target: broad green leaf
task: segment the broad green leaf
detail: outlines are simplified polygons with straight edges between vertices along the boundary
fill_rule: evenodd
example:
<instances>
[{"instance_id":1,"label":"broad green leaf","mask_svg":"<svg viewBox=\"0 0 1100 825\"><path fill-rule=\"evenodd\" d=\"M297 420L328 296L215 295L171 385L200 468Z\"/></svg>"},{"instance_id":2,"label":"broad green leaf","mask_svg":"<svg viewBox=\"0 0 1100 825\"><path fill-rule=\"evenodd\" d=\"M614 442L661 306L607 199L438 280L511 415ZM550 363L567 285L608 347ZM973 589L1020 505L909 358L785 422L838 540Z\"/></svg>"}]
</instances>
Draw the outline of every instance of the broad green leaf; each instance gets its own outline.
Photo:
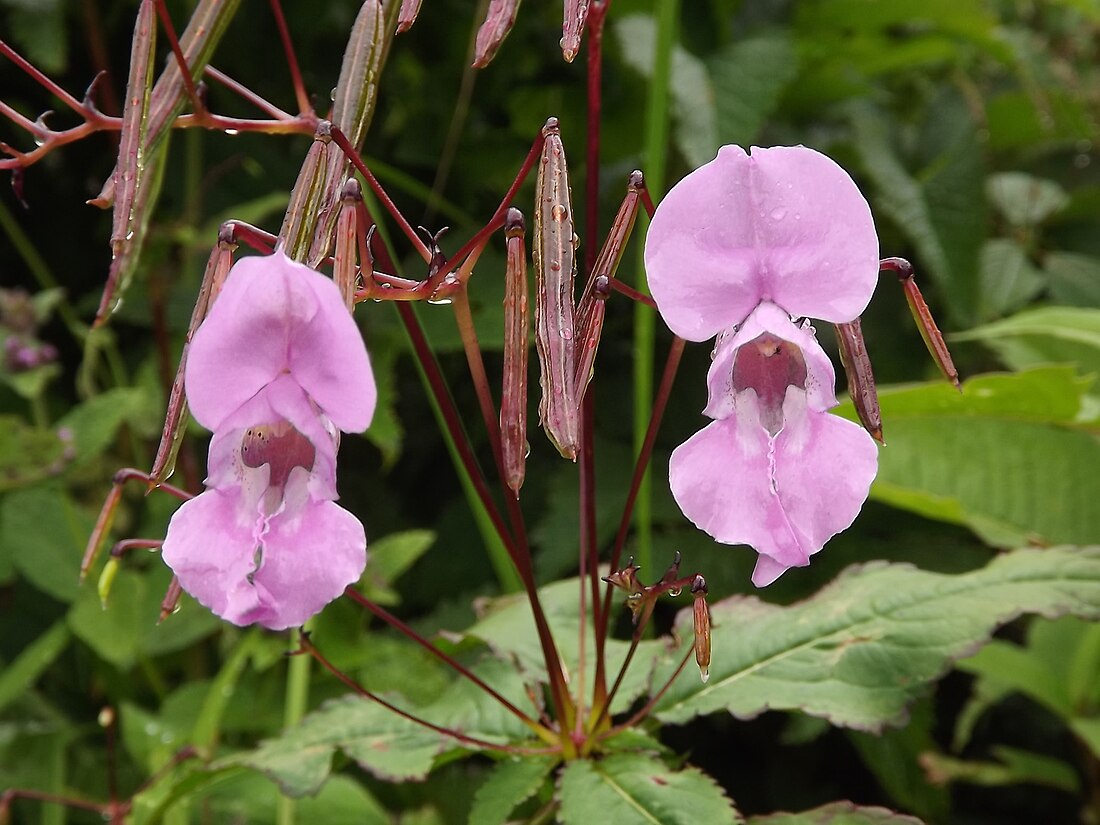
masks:
<instances>
[{"instance_id":1,"label":"broad green leaf","mask_svg":"<svg viewBox=\"0 0 1100 825\"><path fill-rule=\"evenodd\" d=\"M747 147L754 141L768 118L775 110L786 87L798 74L798 58L790 39L782 34L773 34L730 43L707 59L707 66L714 89L716 109L716 144L733 143Z\"/></svg>"},{"instance_id":2,"label":"broad green leaf","mask_svg":"<svg viewBox=\"0 0 1100 825\"><path fill-rule=\"evenodd\" d=\"M675 46L672 55L670 86L674 124L674 136L678 147L690 165L696 167L713 159L719 143L717 133L715 106L715 93L705 65L701 60L679 46ZM648 79L652 77L656 38L655 21L650 15L633 14L615 20L614 30L622 51L624 62Z\"/></svg>"},{"instance_id":3,"label":"broad green leaf","mask_svg":"<svg viewBox=\"0 0 1100 825\"><path fill-rule=\"evenodd\" d=\"M1021 312L1009 318L987 324L954 336L953 340L978 341L990 347L1011 368L1021 370L1041 364L1058 363L1071 363L1076 365L1082 374L1100 373L1100 309L1068 307L1045 307Z\"/></svg>"},{"instance_id":4,"label":"broad green leaf","mask_svg":"<svg viewBox=\"0 0 1100 825\"><path fill-rule=\"evenodd\" d=\"M948 98L935 114L930 113L924 131L929 140L936 136L936 144L924 147L929 156L920 168L911 171L898 153L887 121L882 113L860 102L849 109L858 155L876 187L876 205L916 247L920 256L914 261L919 273L924 266L944 293L952 297L946 307L962 323L974 319L979 303L979 252L985 236L985 195L982 188L984 172L981 149L968 115Z\"/></svg>"},{"instance_id":5,"label":"broad green leaf","mask_svg":"<svg viewBox=\"0 0 1100 825\"><path fill-rule=\"evenodd\" d=\"M393 782L422 780L428 775L437 758L447 752L478 751L479 747L420 725L365 697L350 695L326 703L278 738L266 740L256 750L233 755L215 764L214 769L240 764L260 771L277 782L287 795L298 796L315 793L328 777L334 752L340 750L378 778ZM430 705L418 707L399 695L389 694L384 698L419 718L478 739L498 744L529 739L529 729L486 693L465 679L460 679ZM511 664L487 658L473 669L479 676L518 707L534 713L523 682Z\"/></svg>"},{"instance_id":6,"label":"broad green leaf","mask_svg":"<svg viewBox=\"0 0 1100 825\"><path fill-rule=\"evenodd\" d=\"M488 778L476 792L469 819L469 825L503 825L516 807L536 793L546 781L557 761L549 757L527 757L523 758L508 758L495 765Z\"/></svg>"},{"instance_id":7,"label":"broad green leaf","mask_svg":"<svg viewBox=\"0 0 1100 825\"><path fill-rule=\"evenodd\" d=\"M123 669L132 666L139 656L154 656L178 650L215 631L221 622L205 608L190 602L162 623L158 624L161 603L171 578L170 572L158 562L156 567L144 572L123 568L114 580L107 606L102 606L93 582L86 582L67 618L71 631L105 660Z\"/></svg>"},{"instance_id":8,"label":"broad green leaf","mask_svg":"<svg viewBox=\"0 0 1100 825\"><path fill-rule=\"evenodd\" d=\"M73 601L79 593L79 567L85 544L94 523L94 517L78 508L62 490L51 487L37 487L16 491L5 496L0 503L0 555L11 559L16 569L40 590L63 602Z\"/></svg>"},{"instance_id":9,"label":"broad green leaf","mask_svg":"<svg viewBox=\"0 0 1100 825\"><path fill-rule=\"evenodd\" d=\"M812 598L788 607L769 605L748 597L733 597L712 606L713 650L710 680L703 685L690 671L683 672L656 706L656 716L664 722L683 723L703 714L725 711L739 718L752 718L768 710L799 710L828 719L835 725L874 731L906 721L908 705L946 672L953 662L985 642L999 625L1026 612L1052 617L1067 614L1100 619L1100 548L1061 548L1044 550L1024 549L1001 555L984 568L960 575L933 574L902 564L873 563L848 569ZM691 646L690 609L679 614L681 645L654 674L653 686L663 685Z\"/></svg>"},{"instance_id":10,"label":"broad green leaf","mask_svg":"<svg viewBox=\"0 0 1100 825\"><path fill-rule=\"evenodd\" d=\"M914 817L901 814L880 807L860 806L850 802L834 802L818 808L798 813L780 813L752 817L747 821L747 825L922 825L921 821Z\"/></svg>"},{"instance_id":11,"label":"broad green leaf","mask_svg":"<svg viewBox=\"0 0 1100 825\"><path fill-rule=\"evenodd\" d=\"M1068 204L1070 198L1057 182L1018 172L1004 172L991 175L986 179L986 192L991 202L1000 214L1015 227L1034 227Z\"/></svg>"},{"instance_id":12,"label":"broad green leaf","mask_svg":"<svg viewBox=\"0 0 1100 825\"><path fill-rule=\"evenodd\" d=\"M279 795L269 779L254 773L234 772L221 781L201 790L188 800L194 809L201 810L210 822L276 822L276 801ZM323 825L390 825L393 820L383 806L360 784L347 776L334 776L313 796L304 797L294 804L298 822Z\"/></svg>"},{"instance_id":13,"label":"broad green leaf","mask_svg":"<svg viewBox=\"0 0 1100 825\"><path fill-rule=\"evenodd\" d=\"M57 423L59 427L69 428L73 435L73 445L76 455L75 462L82 462L100 454L111 444L119 427L131 417L147 409L147 399L140 388L116 388L105 392L76 406Z\"/></svg>"},{"instance_id":14,"label":"broad green leaf","mask_svg":"<svg viewBox=\"0 0 1100 825\"><path fill-rule=\"evenodd\" d=\"M1092 380L1077 378L1070 367L1048 367L1017 374L990 374L965 381L961 394L944 382L882 390L880 397L886 444L880 452L879 472L870 492L874 498L933 518L968 525L992 545L1011 546L1033 542L1086 544L1100 541L1100 476L1094 470L1100 463L1100 439L1077 425L1084 394ZM839 408L843 416L854 417L849 403Z\"/></svg>"},{"instance_id":15,"label":"broad green leaf","mask_svg":"<svg viewBox=\"0 0 1100 825\"><path fill-rule=\"evenodd\" d=\"M1100 717L1095 702L1100 679L1100 625L1069 616L1053 622L1034 622L1029 629L1026 646L996 639L974 656L959 662L959 669L976 675L975 694L1001 698L1009 692L1018 692L1031 698L1062 719L1099 756L1100 740L1092 731L1100 731ZM983 711L987 704L975 708Z\"/></svg>"},{"instance_id":16,"label":"broad green leaf","mask_svg":"<svg viewBox=\"0 0 1100 825\"><path fill-rule=\"evenodd\" d=\"M560 802L559 821L564 825L589 825L600 822L622 825L718 825L743 821L722 789L712 778L692 766L676 771L654 757L631 754L617 754L598 761L578 760L567 764L560 777L558 792Z\"/></svg>"},{"instance_id":17,"label":"broad green leaf","mask_svg":"<svg viewBox=\"0 0 1100 825\"><path fill-rule=\"evenodd\" d=\"M980 297L979 317L985 319L1001 317L1025 305L1042 291L1047 283L1044 275L1031 264L1024 249L1014 240L1000 238L987 241L982 247L980 263Z\"/></svg>"},{"instance_id":18,"label":"broad green leaf","mask_svg":"<svg viewBox=\"0 0 1100 825\"><path fill-rule=\"evenodd\" d=\"M529 678L547 681L546 668L529 603L524 595L511 595L494 600L483 619L465 631L464 635L486 642L501 658L517 661ZM581 677L579 635L579 583L576 578L551 584L539 590L540 601L556 643L558 652L573 681ZM644 692L652 664L663 655L664 643L658 640L645 640L640 643L613 703L612 713L624 712L634 699ZM609 638L605 646L606 668L609 682L614 679L627 655L629 642ZM589 685L595 665L595 643L590 620L586 628L586 672Z\"/></svg>"},{"instance_id":19,"label":"broad green leaf","mask_svg":"<svg viewBox=\"0 0 1100 825\"><path fill-rule=\"evenodd\" d=\"M1056 303L1084 307L1094 307L1100 304L1100 259L1091 255L1055 251L1047 254L1043 260L1043 269L1049 282L1050 295Z\"/></svg>"}]
</instances>

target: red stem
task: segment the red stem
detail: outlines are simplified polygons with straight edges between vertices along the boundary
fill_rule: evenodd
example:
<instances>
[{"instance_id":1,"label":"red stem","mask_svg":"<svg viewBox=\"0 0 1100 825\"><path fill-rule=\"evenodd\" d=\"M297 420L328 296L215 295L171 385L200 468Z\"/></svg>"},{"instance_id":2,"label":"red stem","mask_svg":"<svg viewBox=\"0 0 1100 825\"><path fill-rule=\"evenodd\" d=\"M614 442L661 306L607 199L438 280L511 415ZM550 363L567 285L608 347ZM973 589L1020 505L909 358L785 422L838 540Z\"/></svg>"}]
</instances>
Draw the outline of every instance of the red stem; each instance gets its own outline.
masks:
<instances>
[{"instance_id":1,"label":"red stem","mask_svg":"<svg viewBox=\"0 0 1100 825\"><path fill-rule=\"evenodd\" d=\"M312 114L313 110L307 93L304 84L285 18L279 0L270 0L271 7L279 32L295 92L297 103L301 114Z\"/></svg>"},{"instance_id":2,"label":"red stem","mask_svg":"<svg viewBox=\"0 0 1100 825\"><path fill-rule=\"evenodd\" d=\"M475 674L452 657L442 651L402 621L349 586L345 591L345 595L372 613L377 617L442 661L462 676L466 678L496 700L506 709L538 733L543 727L531 717L504 697Z\"/></svg>"},{"instance_id":3,"label":"red stem","mask_svg":"<svg viewBox=\"0 0 1100 825\"><path fill-rule=\"evenodd\" d=\"M212 79L220 83L246 100L259 108L275 119L293 119L292 115L271 103L261 96L239 82L230 77L213 66L208 64L205 69L205 74L209 75Z\"/></svg>"},{"instance_id":4,"label":"red stem","mask_svg":"<svg viewBox=\"0 0 1100 825\"><path fill-rule=\"evenodd\" d=\"M197 111L201 111L204 107L196 89L191 69L182 50L164 0L154 0L155 8L169 42L172 51L181 73L182 79L192 106Z\"/></svg>"},{"instance_id":5,"label":"red stem","mask_svg":"<svg viewBox=\"0 0 1100 825\"><path fill-rule=\"evenodd\" d=\"M7 57L37 82L57 97L71 109L83 117L87 117L88 110L86 106L71 95L16 52L2 40L0 40L0 54Z\"/></svg>"},{"instance_id":6,"label":"red stem","mask_svg":"<svg viewBox=\"0 0 1100 825\"><path fill-rule=\"evenodd\" d=\"M551 690L559 720L566 724L565 714L570 707L561 661L538 596L530 555L525 535L520 528L515 536L509 533L492 498L483 474L473 454L452 398L434 354L428 345L413 308L405 302L396 302L395 305L408 333L416 355L421 364L461 460L475 489L506 548L519 574L530 602L549 676ZM505 495L515 524L519 518L518 504L511 496Z\"/></svg>"},{"instance_id":7,"label":"red stem","mask_svg":"<svg viewBox=\"0 0 1100 825\"><path fill-rule=\"evenodd\" d=\"M464 734L428 721L400 708L358 684L355 680L337 668L315 647L304 633L301 640L301 647L342 683L359 695L374 701L395 714L416 724L474 747L526 755L552 753L552 749L532 749L497 743Z\"/></svg>"}]
</instances>

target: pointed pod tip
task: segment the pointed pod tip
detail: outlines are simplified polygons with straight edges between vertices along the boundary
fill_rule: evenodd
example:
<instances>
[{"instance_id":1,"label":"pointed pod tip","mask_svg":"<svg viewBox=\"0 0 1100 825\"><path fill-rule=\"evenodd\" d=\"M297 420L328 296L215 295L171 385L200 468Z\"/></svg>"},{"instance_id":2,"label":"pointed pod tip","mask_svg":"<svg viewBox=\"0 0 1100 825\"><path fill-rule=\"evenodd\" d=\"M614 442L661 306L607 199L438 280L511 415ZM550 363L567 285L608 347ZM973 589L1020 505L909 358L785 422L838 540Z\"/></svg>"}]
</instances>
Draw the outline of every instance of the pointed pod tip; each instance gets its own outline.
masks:
<instances>
[{"instance_id":1,"label":"pointed pod tip","mask_svg":"<svg viewBox=\"0 0 1100 825\"><path fill-rule=\"evenodd\" d=\"M701 683L705 683L704 684L708 682L710 677L709 668L705 668L699 667Z\"/></svg>"}]
</instances>

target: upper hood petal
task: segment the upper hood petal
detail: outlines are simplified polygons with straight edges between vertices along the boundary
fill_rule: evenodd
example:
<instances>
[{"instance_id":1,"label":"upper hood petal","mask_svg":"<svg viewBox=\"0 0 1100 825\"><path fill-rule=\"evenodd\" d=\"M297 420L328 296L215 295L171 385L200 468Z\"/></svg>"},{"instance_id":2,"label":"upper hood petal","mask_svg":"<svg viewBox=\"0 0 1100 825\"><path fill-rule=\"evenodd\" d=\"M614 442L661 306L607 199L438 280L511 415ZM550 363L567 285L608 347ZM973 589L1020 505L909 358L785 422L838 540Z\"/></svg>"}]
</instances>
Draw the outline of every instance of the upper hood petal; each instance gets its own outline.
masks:
<instances>
[{"instance_id":1,"label":"upper hood petal","mask_svg":"<svg viewBox=\"0 0 1100 825\"><path fill-rule=\"evenodd\" d=\"M742 321L761 300L773 301L793 316L805 316L843 323L862 313L878 281L878 242L869 206L848 174L827 156L806 147L753 148L751 156L739 146L723 146L714 160L691 173L670 190L657 208L646 238L645 261L649 286L661 314L672 331L689 340L702 341Z\"/></svg>"}]
</instances>

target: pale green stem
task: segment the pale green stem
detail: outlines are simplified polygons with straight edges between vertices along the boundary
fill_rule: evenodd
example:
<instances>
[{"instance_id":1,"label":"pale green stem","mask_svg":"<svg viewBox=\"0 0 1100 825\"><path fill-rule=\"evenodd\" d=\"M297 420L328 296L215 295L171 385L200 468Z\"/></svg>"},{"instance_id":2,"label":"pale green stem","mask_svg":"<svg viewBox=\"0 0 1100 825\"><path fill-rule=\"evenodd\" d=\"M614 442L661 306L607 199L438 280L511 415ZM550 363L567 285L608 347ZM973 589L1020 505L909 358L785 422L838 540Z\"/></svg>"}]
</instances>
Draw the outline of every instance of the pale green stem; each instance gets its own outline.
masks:
<instances>
[{"instance_id":1,"label":"pale green stem","mask_svg":"<svg viewBox=\"0 0 1100 825\"><path fill-rule=\"evenodd\" d=\"M656 35L653 74L649 85L646 105L644 170L648 187L655 200L659 197L665 177L669 126L669 104L672 55L676 39L681 0L663 0L655 5ZM653 394L654 346L656 323L654 310L636 303L634 330L634 446L636 454L641 450L652 413ZM652 515L651 476L647 470L640 486L635 509L635 542L634 555L638 564L645 569L652 568ZM648 295L648 289L643 266L639 264L637 287ZM648 219L643 213L639 218L639 228L643 235L648 228Z\"/></svg>"},{"instance_id":2,"label":"pale green stem","mask_svg":"<svg viewBox=\"0 0 1100 825\"><path fill-rule=\"evenodd\" d=\"M288 664L283 723L284 730L290 729L299 723L304 716L308 707L308 703L311 657L306 655L295 655L290 657ZM277 825L295 825L295 800L280 793L277 801L276 818ZM299 631L295 630L291 636L290 652L300 650Z\"/></svg>"}]
</instances>

